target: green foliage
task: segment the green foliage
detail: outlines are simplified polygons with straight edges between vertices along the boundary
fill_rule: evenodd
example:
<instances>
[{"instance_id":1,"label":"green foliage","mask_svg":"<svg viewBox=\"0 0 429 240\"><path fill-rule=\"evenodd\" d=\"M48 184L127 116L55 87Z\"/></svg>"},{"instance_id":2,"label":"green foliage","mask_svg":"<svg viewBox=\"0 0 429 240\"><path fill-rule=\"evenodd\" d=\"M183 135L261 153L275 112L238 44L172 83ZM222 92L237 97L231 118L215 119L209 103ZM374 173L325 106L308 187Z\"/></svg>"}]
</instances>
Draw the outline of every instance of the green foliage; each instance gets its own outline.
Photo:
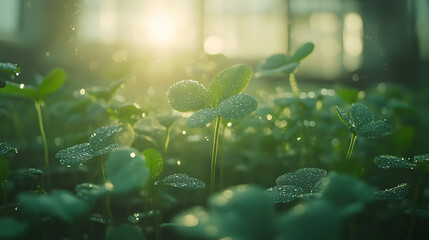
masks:
<instances>
[{"instance_id":1,"label":"green foliage","mask_svg":"<svg viewBox=\"0 0 429 240\"><path fill-rule=\"evenodd\" d=\"M122 225L116 227L110 226L107 228L106 233L106 240L121 240L125 239L130 240L144 240L146 239L143 234L140 228L127 224L120 224Z\"/></svg>"},{"instance_id":2,"label":"green foliage","mask_svg":"<svg viewBox=\"0 0 429 240\"><path fill-rule=\"evenodd\" d=\"M247 86L252 76L252 70L249 66L242 64L237 64L239 65L234 65L225 69L216 75L209 84L208 91L213 106L217 106L221 102L226 99L235 95L242 93Z\"/></svg>"},{"instance_id":3,"label":"green foliage","mask_svg":"<svg viewBox=\"0 0 429 240\"><path fill-rule=\"evenodd\" d=\"M187 190L194 190L202 188L205 188L205 184L202 181L184 174L174 174L166 177L160 182L161 184Z\"/></svg>"},{"instance_id":4,"label":"green foliage","mask_svg":"<svg viewBox=\"0 0 429 240\"><path fill-rule=\"evenodd\" d=\"M261 78L270 77L287 76L295 71L295 70L299 65L301 60L302 60L313 52L314 48L314 43L308 42L302 45L296 49L292 55L288 56L284 54L276 54L269 57L262 63L258 67L258 71L255 75L256 77Z\"/></svg>"},{"instance_id":5,"label":"green foliage","mask_svg":"<svg viewBox=\"0 0 429 240\"><path fill-rule=\"evenodd\" d=\"M155 179L160 175L163 169L163 163L164 165L163 156L157 150L152 148L148 148L143 151L143 155L145 156L147 166L150 170L152 178Z\"/></svg>"},{"instance_id":6,"label":"green foliage","mask_svg":"<svg viewBox=\"0 0 429 240\"><path fill-rule=\"evenodd\" d=\"M28 227L27 224L23 223L12 218L6 217L0 217L0 238L3 239L16 239L20 236L26 231Z\"/></svg>"},{"instance_id":7,"label":"green foliage","mask_svg":"<svg viewBox=\"0 0 429 240\"><path fill-rule=\"evenodd\" d=\"M364 105L360 103L356 103L352 105L350 117L340 108L338 106L336 107L338 115L342 122L349 128L350 132L358 136L361 136L369 138L376 138L392 134L393 132L393 127L385 122L381 120L375 121L373 112L368 108Z\"/></svg>"},{"instance_id":8,"label":"green foliage","mask_svg":"<svg viewBox=\"0 0 429 240\"><path fill-rule=\"evenodd\" d=\"M66 165L77 165L85 163L89 160L96 156L112 152L119 148L119 144L115 143L110 143L114 136L120 132L123 128L119 126L110 126L97 129L93 131L89 138L89 143L84 143L73 146L66 149L61 150L57 153L56 153L55 157L60 159L60 163Z\"/></svg>"},{"instance_id":9,"label":"green foliage","mask_svg":"<svg viewBox=\"0 0 429 240\"><path fill-rule=\"evenodd\" d=\"M9 143L0 142L0 153L2 154L6 154L10 152L15 152L16 154L17 150L15 147L14 147L8 144Z\"/></svg>"},{"instance_id":10,"label":"green foliage","mask_svg":"<svg viewBox=\"0 0 429 240\"><path fill-rule=\"evenodd\" d=\"M121 194L138 188L146 184L150 178L150 170L146 166L146 161L145 157L136 150L132 148L126 147L120 147L119 149L111 153L108 158L106 164L106 182L104 186L107 190L111 191L116 194Z\"/></svg>"},{"instance_id":11,"label":"green foliage","mask_svg":"<svg viewBox=\"0 0 429 240\"><path fill-rule=\"evenodd\" d=\"M390 168L398 168L413 169L417 167L417 165L404 158L388 155L382 155L375 158L375 164L379 167L387 169Z\"/></svg>"},{"instance_id":12,"label":"green foliage","mask_svg":"<svg viewBox=\"0 0 429 240\"><path fill-rule=\"evenodd\" d=\"M146 112L142 110L138 104L129 104L120 107L112 108L108 108L107 111L112 118L119 119L125 121L130 124L134 124L139 120L143 117L141 116Z\"/></svg>"},{"instance_id":13,"label":"green foliage","mask_svg":"<svg viewBox=\"0 0 429 240\"><path fill-rule=\"evenodd\" d=\"M302 189L306 192L310 192L314 187L317 182L323 177L325 177L327 173L326 170L315 168L303 168L294 172L288 173L285 174L278 177L276 181L276 185L280 186L283 185L289 185L296 186Z\"/></svg>"},{"instance_id":14,"label":"green foliage","mask_svg":"<svg viewBox=\"0 0 429 240\"><path fill-rule=\"evenodd\" d=\"M71 223L87 214L88 208L89 206L87 202L83 200L76 197L69 192L65 191L56 190L49 194L22 193L18 195L18 201L22 204L25 211L41 216L50 216L58 218L66 222Z\"/></svg>"},{"instance_id":15,"label":"green foliage","mask_svg":"<svg viewBox=\"0 0 429 240\"><path fill-rule=\"evenodd\" d=\"M43 78L42 82L39 85L37 89L31 86L27 86L23 84L9 83L9 81L4 88L0 89L0 93L11 95L19 97L30 98L36 101L41 101L48 95L55 92L62 87L65 81L65 74L63 69L58 68L51 71L47 76Z\"/></svg>"},{"instance_id":16,"label":"green foliage","mask_svg":"<svg viewBox=\"0 0 429 240\"><path fill-rule=\"evenodd\" d=\"M299 187L290 185L278 185L280 186L275 186L267 189L265 192L270 198L274 203L284 203L291 202L305 193L303 189Z\"/></svg>"},{"instance_id":17,"label":"green foliage","mask_svg":"<svg viewBox=\"0 0 429 240\"><path fill-rule=\"evenodd\" d=\"M379 191L376 191L370 198L371 201L380 200L387 200L392 201L397 200L401 200L405 198L409 192L410 188L410 185L406 183L402 183L402 184L392 188Z\"/></svg>"},{"instance_id":18,"label":"green foliage","mask_svg":"<svg viewBox=\"0 0 429 240\"><path fill-rule=\"evenodd\" d=\"M16 75L20 75L18 74L22 71L21 70L16 64L1 62L0 63L0 71L2 71L7 73L11 75L15 74Z\"/></svg>"},{"instance_id":19,"label":"green foliage","mask_svg":"<svg viewBox=\"0 0 429 240\"><path fill-rule=\"evenodd\" d=\"M92 96L93 96L98 99L101 99L106 101L110 101L115 92L120 88L123 83L127 81L127 79L120 79L113 82L107 87L98 87L91 89L88 90L87 93Z\"/></svg>"},{"instance_id":20,"label":"green foliage","mask_svg":"<svg viewBox=\"0 0 429 240\"><path fill-rule=\"evenodd\" d=\"M174 109L181 112L196 111L211 105L208 98L208 93L204 86L198 82L193 80L183 80L176 83L169 88L167 92L168 101Z\"/></svg>"}]
</instances>

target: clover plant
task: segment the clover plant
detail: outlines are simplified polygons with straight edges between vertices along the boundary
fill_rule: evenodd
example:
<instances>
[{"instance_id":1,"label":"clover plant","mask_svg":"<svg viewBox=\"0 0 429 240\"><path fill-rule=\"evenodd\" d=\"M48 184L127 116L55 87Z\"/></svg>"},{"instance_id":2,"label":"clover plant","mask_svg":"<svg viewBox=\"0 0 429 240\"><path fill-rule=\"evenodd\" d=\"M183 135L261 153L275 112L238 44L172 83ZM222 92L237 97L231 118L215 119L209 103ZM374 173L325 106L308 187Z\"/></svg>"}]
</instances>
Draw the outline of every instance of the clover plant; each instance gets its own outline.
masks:
<instances>
[{"instance_id":1,"label":"clover plant","mask_svg":"<svg viewBox=\"0 0 429 240\"><path fill-rule=\"evenodd\" d=\"M382 120L375 120L374 113L367 107L361 103L356 103L351 106L350 116L339 107L337 106L336 108L338 116L340 119L349 130L351 134L350 144L347 153L345 160L348 161L351 156L357 136L360 136L370 138L378 138L384 136L389 135L393 133L393 127L389 124Z\"/></svg>"},{"instance_id":2,"label":"clover plant","mask_svg":"<svg viewBox=\"0 0 429 240\"><path fill-rule=\"evenodd\" d=\"M169 88L167 93L168 101L175 110L182 112L197 112L188 118L187 123L188 127L202 127L216 118L211 165L210 195L214 193L215 179L215 173L219 134L221 119L238 119L242 118L256 109L257 105L256 101L252 96L245 94L241 94L248 84L252 76L252 70L249 66L240 64L232 66L225 69L216 75L210 83L207 89L197 81L189 80L185 80L177 82Z\"/></svg>"}]
</instances>

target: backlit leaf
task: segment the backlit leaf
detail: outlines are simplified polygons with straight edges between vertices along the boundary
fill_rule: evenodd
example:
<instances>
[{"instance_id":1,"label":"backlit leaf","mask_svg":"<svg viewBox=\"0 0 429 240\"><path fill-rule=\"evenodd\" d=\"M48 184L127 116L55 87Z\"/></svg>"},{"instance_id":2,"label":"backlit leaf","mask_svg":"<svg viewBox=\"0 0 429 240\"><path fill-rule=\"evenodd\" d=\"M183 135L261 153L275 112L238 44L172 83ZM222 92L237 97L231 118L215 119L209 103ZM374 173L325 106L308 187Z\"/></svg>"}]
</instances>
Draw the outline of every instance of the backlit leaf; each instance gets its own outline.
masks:
<instances>
[{"instance_id":1,"label":"backlit leaf","mask_svg":"<svg viewBox=\"0 0 429 240\"><path fill-rule=\"evenodd\" d=\"M262 63L258 66L258 70L260 71L270 69L275 69L287 64L287 56L284 54L276 54L269 57Z\"/></svg>"},{"instance_id":2,"label":"backlit leaf","mask_svg":"<svg viewBox=\"0 0 429 240\"><path fill-rule=\"evenodd\" d=\"M151 175L153 179L157 178L162 171L163 169L163 156L157 150L152 148L148 148L143 151L143 155L145 156L146 160L147 167L150 169Z\"/></svg>"},{"instance_id":3,"label":"backlit leaf","mask_svg":"<svg viewBox=\"0 0 429 240\"><path fill-rule=\"evenodd\" d=\"M26 85L22 84L19 84L8 82L4 88L0 88L0 93L21 97L24 97L34 99L34 100L37 99L38 95L38 93L37 89L31 86Z\"/></svg>"},{"instance_id":4,"label":"backlit leaf","mask_svg":"<svg viewBox=\"0 0 429 240\"><path fill-rule=\"evenodd\" d=\"M209 85L208 90L212 103L216 106L222 101L232 96L239 94L244 91L250 80L252 76L252 70L250 66L245 65L241 64L237 64L227 68L222 71L215 76L212 80Z\"/></svg>"},{"instance_id":5,"label":"backlit leaf","mask_svg":"<svg viewBox=\"0 0 429 240\"><path fill-rule=\"evenodd\" d=\"M374 121L374 115L372 111L367 107L363 104L359 103L356 103L352 105L352 106L350 114L351 119L355 125L356 128L358 129Z\"/></svg>"},{"instance_id":6,"label":"backlit leaf","mask_svg":"<svg viewBox=\"0 0 429 240\"><path fill-rule=\"evenodd\" d=\"M65 79L65 73L63 69L58 68L53 70L43 79L43 80L39 86L39 97L40 99L44 99L47 95L52 93L56 91L61 88L64 83Z\"/></svg>"},{"instance_id":7,"label":"backlit leaf","mask_svg":"<svg viewBox=\"0 0 429 240\"><path fill-rule=\"evenodd\" d=\"M314 49L314 44L310 42L306 42L295 50L295 52L289 57L288 62L298 62L300 61L312 53Z\"/></svg>"},{"instance_id":8,"label":"backlit leaf","mask_svg":"<svg viewBox=\"0 0 429 240\"><path fill-rule=\"evenodd\" d=\"M257 106L257 101L252 96L245 94L239 94L241 95L236 95L229 98L221 102L218 107L218 111L219 115L226 119L233 120L242 118L247 115L256 110Z\"/></svg>"},{"instance_id":9,"label":"backlit leaf","mask_svg":"<svg viewBox=\"0 0 429 240\"><path fill-rule=\"evenodd\" d=\"M0 142L0 153L2 154L6 154L13 151L13 152L17 153L17 149L8 144L9 143Z\"/></svg>"},{"instance_id":10,"label":"backlit leaf","mask_svg":"<svg viewBox=\"0 0 429 240\"><path fill-rule=\"evenodd\" d=\"M122 130L122 127L118 126L109 126L107 127L99 128L93 131L91 135L90 134L89 143L91 148L95 151L97 151L105 148L109 146L110 144L109 140L110 141L116 134Z\"/></svg>"},{"instance_id":11,"label":"backlit leaf","mask_svg":"<svg viewBox=\"0 0 429 240\"><path fill-rule=\"evenodd\" d=\"M336 107L336 108L338 116L343 123L350 129L353 129L354 128L354 124L353 123L350 119L348 115L343 110L337 106Z\"/></svg>"},{"instance_id":12,"label":"backlit leaf","mask_svg":"<svg viewBox=\"0 0 429 240\"><path fill-rule=\"evenodd\" d=\"M16 74L14 75L18 75L21 71L19 67L15 64L9 63L0 62L0 71L6 72L7 73L11 75Z\"/></svg>"},{"instance_id":13,"label":"backlit leaf","mask_svg":"<svg viewBox=\"0 0 429 240\"><path fill-rule=\"evenodd\" d=\"M372 122L361 127L356 129L356 134L364 137L371 138L376 138L392 134L394 130L392 126L381 120L377 120L377 121Z\"/></svg>"},{"instance_id":14,"label":"backlit leaf","mask_svg":"<svg viewBox=\"0 0 429 240\"><path fill-rule=\"evenodd\" d=\"M193 80L183 80L176 83L169 87L167 94L168 100L173 109L181 112L196 111L209 106L209 98L208 93L204 86L198 82Z\"/></svg>"}]
</instances>

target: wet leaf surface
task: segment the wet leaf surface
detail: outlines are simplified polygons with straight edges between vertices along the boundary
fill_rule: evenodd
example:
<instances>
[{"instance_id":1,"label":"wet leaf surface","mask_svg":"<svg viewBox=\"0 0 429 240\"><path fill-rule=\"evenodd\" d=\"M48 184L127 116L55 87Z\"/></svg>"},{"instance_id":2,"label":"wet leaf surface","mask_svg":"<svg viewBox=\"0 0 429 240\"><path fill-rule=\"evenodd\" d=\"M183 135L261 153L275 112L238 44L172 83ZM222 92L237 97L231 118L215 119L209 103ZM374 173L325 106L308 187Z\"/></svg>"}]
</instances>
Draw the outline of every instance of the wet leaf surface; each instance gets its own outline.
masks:
<instances>
[{"instance_id":1,"label":"wet leaf surface","mask_svg":"<svg viewBox=\"0 0 429 240\"><path fill-rule=\"evenodd\" d=\"M165 177L161 182L162 184L182 189L191 190L200 189L205 187L205 185L202 181L184 174L175 174Z\"/></svg>"},{"instance_id":2,"label":"wet leaf surface","mask_svg":"<svg viewBox=\"0 0 429 240\"><path fill-rule=\"evenodd\" d=\"M204 86L198 82L193 80L183 80L174 84L168 89L167 94L168 100L171 106L176 110L181 112L196 111L205 108L209 106L209 98L208 93Z\"/></svg>"},{"instance_id":3,"label":"wet leaf surface","mask_svg":"<svg viewBox=\"0 0 429 240\"><path fill-rule=\"evenodd\" d=\"M218 114L217 109L213 108L204 108L195 113L187 119L187 125L188 127L197 128L203 127L217 117Z\"/></svg>"},{"instance_id":4,"label":"wet leaf surface","mask_svg":"<svg viewBox=\"0 0 429 240\"><path fill-rule=\"evenodd\" d=\"M410 162L409 159L388 155L384 155L376 157L375 162L375 164L379 167L386 169L393 168L398 168L413 169L417 167L417 165L413 163Z\"/></svg>"},{"instance_id":5,"label":"wet leaf surface","mask_svg":"<svg viewBox=\"0 0 429 240\"><path fill-rule=\"evenodd\" d=\"M406 183L402 183L402 184L392 188L379 191L375 192L371 197L370 199L371 201L382 200L401 200L405 198L407 196L410 189L410 185Z\"/></svg>"},{"instance_id":6,"label":"wet leaf surface","mask_svg":"<svg viewBox=\"0 0 429 240\"><path fill-rule=\"evenodd\" d=\"M322 169L316 168L303 168L293 172L287 173L282 175L277 178L276 183L277 186L287 185L296 186L301 188L306 192L310 192L315 185L322 177L326 176L327 172L327 171Z\"/></svg>"},{"instance_id":7,"label":"wet leaf surface","mask_svg":"<svg viewBox=\"0 0 429 240\"><path fill-rule=\"evenodd\" d=\"M267 189L265 192L271 199L274 203L286 203L294 200L304 193L304 191L299 187L287 185L284 185L280 186L275 186Z\"/></svg>"},{"instance_id":8,"label":"wet leaf surface","mask_svg":"<svg viewBox=\"0 0 429 240\"><path fill-rule=\"evenodd\" d=\"M1 142L0 145L0 153L5 155L6 154L10 152L15 152L16 154L18 150L14 147L8 144L9 143Z\"/></svg>"},{"instance_id":9,"label":"wet leaf surface","mask_svg":"<svg viewBox=\"0 0 429 240\"><path fill-rule=\"evenodd\" d=\"M129 216L128 217L128 221L131 223L136 224L141 222L146 218L152 218L157 214L159 214L159 211L150 210L147 214L143 212L137 212Z\"/></svg>"},{"instance_id":10,"label":"wet leaf surface","mask_svg":"<svg viewBox=\"0 0 429 240\"><path fill-rule=\"evenodd\" d=\"M55 156L55 157L60 159L60 163L64 165L77 165L85 163L93 157L92 152L93 154L93 151L90 147L89 143L82 143L84 144L79 144L66 149L60 150Z\"/></svg>"},{"instance_id":11,"label":"wet leaf surface","mask_svg":"<svg viewBox=\"0 0 429 240\"><path fill-rule=\"evenodd\" d=\"M241 95L236 95L229 98L221 102L218 107L218 111L219 115L226 119L233 120L242 118L247 115L256 110L257 106L257 101L252 96L245 94L239 94Z\"/></svg>"},{"instance_id":12,"label":"wet leaf surface","mask_svg":"<svg viewBox=\"0 0 429 240\"><path fill-rule=\"evenodd\" d=\"M152 148L148 148L143 151L143 155L145 156L146 160L147 167L150 169L151 175L153 179L157 178L159 176L163 169L163 163L164 165L163 156L157 150Z\"/></svg>"},{"instance_id":13,"label":"wet leaf surface","mask_svg":"<svg viewBox=\"0 0 429 240\"><path fill-rule=\"evenodd\" d=\"M122 130L122 127L118 126L109 126L107 127L99 128L93 131L91 135L90 134L89 143L91 148L96 152L100 150L103 152L107 152L110 148L105 149L110 145L109 142L113 137L114 136Z\"/></svg>"}]
</instances>

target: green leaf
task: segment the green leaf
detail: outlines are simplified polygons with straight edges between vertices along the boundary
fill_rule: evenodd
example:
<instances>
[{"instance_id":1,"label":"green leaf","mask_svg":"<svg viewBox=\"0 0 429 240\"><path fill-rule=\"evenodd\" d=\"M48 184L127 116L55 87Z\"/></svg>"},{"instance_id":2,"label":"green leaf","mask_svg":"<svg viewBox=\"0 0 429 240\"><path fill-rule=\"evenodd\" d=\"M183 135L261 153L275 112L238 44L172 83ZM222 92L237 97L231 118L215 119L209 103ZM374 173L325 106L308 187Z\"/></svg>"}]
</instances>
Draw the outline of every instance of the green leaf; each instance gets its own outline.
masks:
<instances>
[{"instance_id":1,"label":"green leaf","mask_svg":"<svg viewBox=\"0 0 429 240\"><path fill-rule=\"evenodd\" d=\"M121 130L122 132L122 127L118 126L107 126L109 127L104 127L94 130L90 136L89 140L89 144L91 148L92 149L96 152L101 151L101 153L111 152L110 151L110 142L116 134L118 134ZM114 145L113 148L115 148Z\"/></svg>"},{"instance_id":2,"label":"green leaf","mask_svg":"<svg viewBox=\"0 0 429 240\"><path fill-rule=\"evenodd\" d=\"M33 168L20 168L14 172L14 174L21 175L31 176L35 177L39 177L43 175L43 171L39 169Z\"/></svg>"},{"instance_id":3,"label":"green leaf","mask_svg":"<svg viewBox=\"0 0 429 240\"><path fill-rule=\"evenodd\" d=\"M205 187L205 185L202 181L184 174L174 174L166 177L161 181L161 185L162 184L182 189L189 190L193 190L203 188Z\"/></svg>"},{"instance_id":4,"label":"green leaf","mask_svg":"<svg viewBox=\"0 0 429 240\"><path fill-rule=\"evenodd\" d=\"M131 104L119 107L119 108L112 109L108 109L108 114L109 112L110 116L114 118L123 120L131 124L135 123L142 118L143 118L144 111L140 108L140 106L135 103L136 104Z\"/></svg>"},{"instance_id":5,"label":"green leaf","mask_svg":"<svg viewBox=\"0 0 429 240\"><path fill-rule=\"evenodd\" d=\"M393 201L394 200L400 200L404 199L407 195L410 189L410 185L405 183L404 183L392 188L379 191L376 192L371 196L370 201L383 200L389 200Z\"/></svg>"},{"instance_id":6,"label":"green leaf","mask_svg":"<svg viewBox=\"0 0 429 240\"><path fill-rule=\"evenodd\" d=\"M374 193L375 192L375 188L369 186L364 182L349 175L345 174L339 174L334 172L330 172L327 176L325 181L322 184L321 189L322 199L332 202L336 206L340 209L342 215L346 216L357 212L362 210L364 203L369 200Z\"/></svg>"},{"instance_id":7,"label":"green leaf","mask_svg":"<svg viewBox=\"0 0 429 240\"><path fill-rule=\"evenodd\" d=\"M13 151L13 152L17 153L17 149L13 147L7 143L3 142L0 142L0 153L2 154L6 154Z\"/></svg>"},{"instance_id":8,"label":"green leaf","mask_svg":"<svg viewBox=\"0 0 429 240\"><path fill-rule=\"evenodd\" d=\"M13 95L13 96L29 98L36 100L38 97L38 93L37 89L31 86L27 86L23 84L19 84L8 82L4 88L0 88L0 93L2 93L8 95Z\"/></svg>"},{"instance_id":9,"label":"green leaf","mask_svg":"<svg viewBox=\"0 0 429 240\"><path fill-rule=\"evenodd\" d=\"M169 113L164 115L158 116L157 115L157 119L160 124L166 128L168 128L172 126L175 121L181 118L181 117L177 115L172 113Z\"/></svg>"},{"instance_id":10,"label":"green leaf","mask_svg":"<svg viewBox=\"0 0 429 240\"><path fill-rule=\"evenodd\" d=\"M317 168L302 168L296 171L284 174L280 176L276 179L276 185L280 186L287 185L296 186L304 190L304 192L310 192L318 181L322 178L326 176L327 172L326 170Z\"/></svg>"},{"instance_id":11,"label":"green leaf","mask_svg":"<svg viewBox=\"0 0 429 240\"><path fill-rule=\"evenodd\" d=\"M135 226L127 224L122 224L116 227L112 226L108 227L106 231L106 240L144 240L146 239L143 234L141 230L138 226Z\"/></svg>"},{"instance_id":12,"label":"green leaf","mask_svg":"<svg viewBox=\"0 0 429 240\"><path fill-rule=\"evenodd\" d=\"M299 63L295 62L291 62L293 63L290 63L275 69L262 70L256 73L255 76L256 78L275 77L282 76L286 76L293 72L299 65Z\"/></svg>"},{"instance_id":13,"label":"green leaf","mask_svg":"<svg viewBox=\"0 0 429 240\"><path fill-rule=\"evenodd\" d=\"M237 64L227 68L222 71L215 76L210 83L208 89L209 94L213 105L216 106L222 101L232 96L239 94L244 91L250 80L252 76L252 70L250 66L245 65L241 64Z\"/></svg>"},{"instance_id":14,"label":"green leaf","mask_svg":"<svg viewBox=\"0 0 429 240\"><path fill-rule=\"evenodd\" d=\"M176 83L169 87L167 94L168 100L171 106L176 110L181 112L196 111L209 106L209 100L208 93L204 86L198 82L191 80L183 80Z\"/></svg>"},{"instance_id":15,"label":"green leaf","mask_svg":"<svg viewBox=\"0 0 429 240\"><path fill-rule=\"evenodd\" d=\"M336 108L338 116L343 123L351 130L354 129L354 125L347 114L347 113L344 112L340 107L336 106Z\"/></svg>"},{"instance_id":16,"label":"green leaf","mask_svg":"<svg viewBox=\"0 0 429 240\"><path fill-rule=\"evenodd\" d=\"M59 218L60 219L67 222L72 222L86 214L89 206L87 202L74 196L74 195L66 191L55 190L48 194L22 193L18 195L18 201L22 203L24 209L29 212L43 216L46 215Z\"/></svg>"},{"instance_id":17,"label":"green leaf","mask_svg":"<svg viewBox=\"0 0 429 240\"><path fill-rule=\"evenodd\" d=\"M0 71L2 71L8 73L10 75L16 74L14 75L18 76L21 71L19 67L15 64L9 63L0 62Z\"/></svg>"},{"instance_id":18,"label":"green leaf","mask_svg":"<svg viewBox=\"0 0 429 240\"><path fill-rule=\"evenodd\" d=\"M5 158L4 158L2 154L0 154L0 182L6 181L9 175L9 170L8 163Z\"/></svg>"},{"instance_id":19,"label":"green leaf","mask_svg":"<svg viewBox=\"0 0 429 240\"><path fill-rule=\"evenodd\" d=\"M108 87L100 88L100 87L88 90L87 93L99 99L102 99L106 101L109 101L113 95L122 84L128 80L126 79L120 79L111 83Z\"/></svg>"},{"instance_id":20,"label":"green leaf","mask_svg":"<svg viewBox=\"0 0 429 240\"><path fill-rule=\"evenodd\" d=\"M39 99L43 99L48 95L56 91L62 87L64 83L65 79L65 73L63 69L59 68L52 70L43 80L39 86Z\"/></svg>"},{"instance_id":21,"label":"green leaf","mask_svg":"<svg viewBox=\"0 0 429 240\"><path fill-rule=\"evenodd\" d=\"M190 117L187 120L187 125L188 127L197 128L203 127L217 117L218 114L217 109L213 108L204 108L195 113Z\"/></svg>"},{"instance_id":22,"label":"green leaf","mask_svg":"<svg viewBox=\"0 0 429 240\"><path fill-rule=\"evenodd\" d=\"M304 193L304 192L300 187L288 185L284 185L280 186L275 186L267 189L265 192L271 199L274 203L286 203L294 200Z\"/></svg>"},{"instance_id":23,"label":"green leaf","mask_svg":"<svg viewBox=\"0 0 429 240\"><path fill-rule=\"evenodd\" d=\"M297 49L295 51L292 56L291 55L287 62L299 62L313 52L314 48L314 44L310 42L306 42Z\"/></svg>"},{"instance_id":24,"label":"green leaf","mask_svg":"<svg viewBox=\"0 0 429 240\"><path fill-rule=\"evenodd\" d=\"M418 167L422 170L426 172L429 171L429 154L425 154L423 155L419 155L414 157L414 163L416 163Z\"/></svg>"},{"instance_id":25,"label":"green leaf","mask_svg":"<svg viewBox=\"0 0 429 240\"><path fill-rule=\"evenodd\" d=\"M242 118L247 115L256 110L257 106L257 101L252 96L245 94L239 94L241 95L236 95L229 98L221 102L218 107L218 111L219 115L226 119L233 120Z\"/></svg>"},{"instance_id":26,"label":"green leaf","mask_svg":"<svg viewBox=\"0 0 429 240\"><path fill-rule=\"evenodd\" d=\"M392 126L381 120L377 120L361 127L356 129L357 136L358 135L363 136L369 138L377 138L388 135L392 134L394 131Z\"/></svg>"},{"instance_id":27,"label":"green leaf","mask_svg":"<svg viewBox=\"0 0 429 240\"><path fill-rule=\"evenodd\" d=\"M377 157L376 156L375 163L376 165L381 168L387 169L392 168L396 168L413 169L417 167L417 165L404 158L399 157L395 156L387 155L382 155Z\"/></svg>"},{"instance_id":28,"label":"green leaf","mask_svg":"<svg viewBox=\"0 0 429 240\"><path fill-rule=\"evenodd\" d=\"M106 189L103 187L102 186L90 183L81 183L75 187L76 195L81 198L88 200L96 200L103 195L107 193Z\"/></svg>"},{"instance_id":29,"label":"green leaf","mask_svg":"<svg viewBox=\"0 0 429 240\"><path fill-rule=\"evenodd\" d=\"M341 218L341 214L337 208L331 203L327 201L315 201L305 205L301 204L293 208L285 213L280 215L276 223L279 232L276 239L300 240L307 239L333 239L337 236L340 229L342 220Z\"/></svg>"},{"instance_id":30,"label":"green leaf","mask_svg":"<svg viewBox=\"0 0 429 240\"><path fill-rule=\"evenodd\" d=\"M0 239L19 239L18 237L24 233L27 229L27 224L23 223L12 218L6 217L0 217Z\"/></svg>"},{"instance_id":31,"label":"green leaf","mask_svg":"<svg viewBox=\"0 0 429 240\"><path fill-rule=\"evenodd\" d=\"M136 189L145 184L150 178L150 172L146 165L146 161L145 157L136 150L132 148L126 147L120 147L117 151L111 152L107 160L106 167L106 179L105 188L110 191L116 194L120 194Z\"/></svg>"},{"instance_id":32,"label":"green leaf","mask_svg":"<svg viewBox=\"0 0 429 240\"><path fill-rule=\"evenodd\" d=\"M93 157L93 151L90 147L89 143L82 143L84 144L80 144L61 150L57 153L56 153L55 157L59 159L61 164L70 166L71 165L77 165L85 163Z\"/></svg>"},{"instance_id":33,"label":"green leaf","mask_svg":"<svg viewBox=\"0 0 429 240\"><path fill-rule=\"evenodd\" d=\"M351 119L355 125L356 129L358 129L374 121L374 115L372 111L367 107L363 104L359 103L356 103L352 105L352 106L350 114Z\"/></svg>"},{"instance_id":34,"label":"green leaf","mask_svg":"<svg viewBox=\"0 0 429 240\"><path fill-rule=\"evenodd\" d=\"M287 75L293 72L300 64L301 63L295 62L290 62L292 63L288 63L288 64L281 67L276 70L279 74L280 73Z\"/></svg>"},{"instance_id":35,"label":"green leaf","mask_svg":"<svg viewBox=\"0 0 429 240\"><path fill-rule=\"evenodd\" d=\"M150 169L151 175L153 179L157 178L159 176L163 169L163 156L157 150L152 148L148 148L143 151L143 155L145 156L146 160L146 164L149 169Z\"/></svg>"},{"instance_id":36,"label":"green leaf","mask_svg":"<svg viewBox=\"0 0 429 240\"><path fill-rule=\"evenodd\" d=\"M284 54L276 54L269 57L262 63L258 66L258 71L266 70L271 69L275 69L287 64L287 56Z\"/></svg>"}]
</instances>

